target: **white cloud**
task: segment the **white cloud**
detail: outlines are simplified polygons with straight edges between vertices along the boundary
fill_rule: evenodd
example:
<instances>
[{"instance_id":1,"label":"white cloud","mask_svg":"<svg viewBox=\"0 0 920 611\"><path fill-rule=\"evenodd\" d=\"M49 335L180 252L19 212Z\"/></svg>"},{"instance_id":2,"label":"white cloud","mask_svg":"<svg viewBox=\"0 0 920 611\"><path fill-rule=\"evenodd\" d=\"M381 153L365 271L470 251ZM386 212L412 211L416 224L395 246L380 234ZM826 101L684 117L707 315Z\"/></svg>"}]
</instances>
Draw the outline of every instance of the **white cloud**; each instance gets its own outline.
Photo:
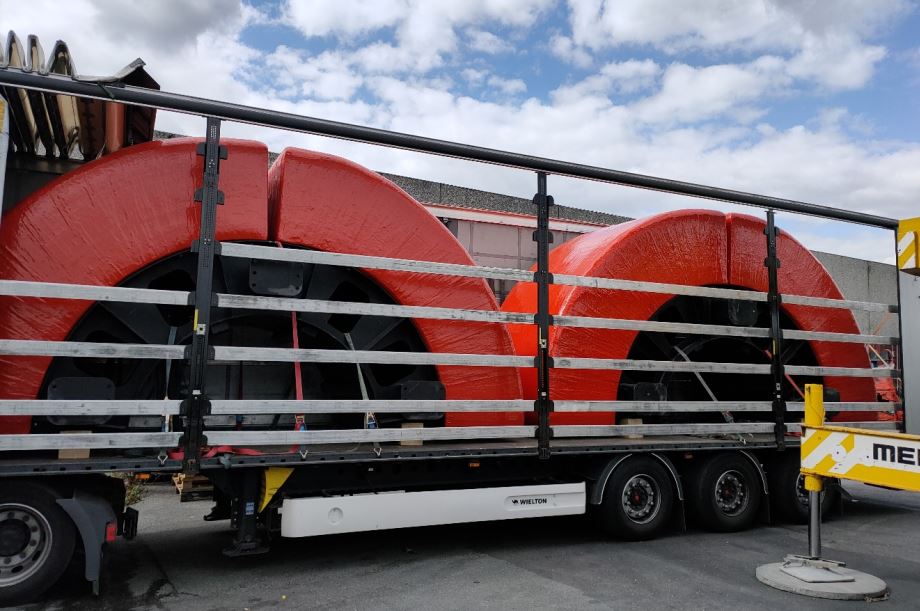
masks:
<instances>
[{"instance_id":1,"label":"white cloud","mask_svg":"<svg viewBox=\"0 0 920 611\"><path fill-rule=\"evenodd\" d=\"M661 72L660 66L652 60L629 60L622 62L612 62L605 65L596 73L575 84L560 87L550 93L556 102L564 102L592 96L610 97L610 94L633 94L650 88L656 81Z\"/></svg>"},{"instance_id":2,"label":"white cloud","mask_svg":"<svg viewBox=\"0 0 920 611\"><path fill-rule=\"evenodd\" d=\"M802 2L797 0L736 0L717 2L709 0L687 0L677 5L668 0L569 0L571 37L560 37L552 43L557 55L580 66L588 66L590 53L624 45L648 45L671 54L692 50L719 51L731 50L746 53L778 53L788 59L787 71L790 76L811 81L830 89L850 89L860 87L871 78L875 65L884 57L885 49L864 41L880 27L911 9L907 0L879 0L871 2L844 0L831 3Z\"/></svg>"},{"instance_id":3,"label":"white cloud","mask_svg":"<svg viewBox=\"0 0 920 611\"><path fill-rule=\"evenodd\" d=\"M788 84L780 69L781 61L771 57L762 57L754 62L744 65L727 64L706 66L699 68L680 63L671 64L663 73L661 89L655 94L636 103L635 107L639 118L644 121L654 123L660 122L669 123L692 122L710 118L726 112L735 107L758 99L769 90Z\"/></svg>"},{"instance_id":4,"label":"white cloud","mask_svg":"<svg viewBox=\"0 0 920 611\"><path fill-rule=\"evenodd\" d=\"M583 47L577 46L570 37L560 35L556 34L550 41L550 47L554 55L580 68L587 68L591 66L593 62L592 56Z\"/></svg>"},{"instance_id":5,"label":"white cloud","mask_svg":"<svg viewBox=\"0 0 920 611\"><path fill-rule=\"evenodd\" d=\"M521 79L507 79L492 75L488 80L488 84L492 89L497 89L503 93L510 95L524 93L527 89L526 83Z\"/></svg>"},{"instance_id":6,"label":"white cloud","mask_svg":"<svg viewBox=\"0 0 920 611\"><path fill-rule=\"evenodd\" d=\"M369 33L384 28L394 26L408 16L411 7L407 0L351 0L347 2L340 0L292 0L284 2L281 11L281 20L295 27L307 37L337 36L343 38Z\"/></svg>"},{"instance_id":7,"label":"white cloud","mask_svg":"<svg viewBox=\"0 0 920 611\"><path fill-rule=\"evenodd\" d=\"M800 51L788 62L788 71L790 75L799 78L812 80L830 89L854 89L862 87L872 76L875 65L885 57L886 51L882 46L862 44L851 36L831 36L820 38L808 36L804 39Z\"/></svg>"},{"instance_id":8,"label":"white cloud","mask_svg":"<svg viewBox=\"0 0 920 611\"><path fill-rule=\"evenodd\" d=\"M468 44L471 49L489 54L493 54L506 53L514 50L514 46L511 43L489 31L471 28L467 30Z\"/></svg>"},{"instance_id":9,"label":"white cloud","mask_svg":"<svg viewBox=\"0 0 920 611\"><path fill-rule=\"evenodd\" d=\"M447 56L458 51L459 30L475 24L487 24L518 28L529 27L554 0L466 0L462 2L438 2L423 0L387 0L383 6L372 1L350 3L339 0L322 0L319 5L286 0L282 12L282 20L309 37L332 35L351 43L348 37L360 34L371 36L379 35L384 28L393 28L394 44L379 40L356 51L355 60L364 68L378 73L423 72L442 66ZM471 28L470 43L490 52L502 51L501 39L480 28Z\"/></svg>"}]
</instances>

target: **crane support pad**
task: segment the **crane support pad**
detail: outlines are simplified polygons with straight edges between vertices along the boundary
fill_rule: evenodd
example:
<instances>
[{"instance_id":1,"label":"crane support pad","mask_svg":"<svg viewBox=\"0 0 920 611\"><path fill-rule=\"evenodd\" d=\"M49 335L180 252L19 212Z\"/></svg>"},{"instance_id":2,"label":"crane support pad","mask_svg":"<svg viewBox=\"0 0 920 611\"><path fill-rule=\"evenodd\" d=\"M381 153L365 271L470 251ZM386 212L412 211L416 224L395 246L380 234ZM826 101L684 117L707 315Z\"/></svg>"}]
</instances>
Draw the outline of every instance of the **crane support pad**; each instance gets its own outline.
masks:
<instances>
[{"instance_id":1,"label":"crane support pad","mask_svg":"<svg viewBox=\"0 0 920 611\"><path fill-rule=\"evenodd\" d=\"M805 429L801 450L801 470L803 474L852 480L903 490L920 491L920 436L882 432L844 427L824 426Z\"/></svg>"}]
</instances>

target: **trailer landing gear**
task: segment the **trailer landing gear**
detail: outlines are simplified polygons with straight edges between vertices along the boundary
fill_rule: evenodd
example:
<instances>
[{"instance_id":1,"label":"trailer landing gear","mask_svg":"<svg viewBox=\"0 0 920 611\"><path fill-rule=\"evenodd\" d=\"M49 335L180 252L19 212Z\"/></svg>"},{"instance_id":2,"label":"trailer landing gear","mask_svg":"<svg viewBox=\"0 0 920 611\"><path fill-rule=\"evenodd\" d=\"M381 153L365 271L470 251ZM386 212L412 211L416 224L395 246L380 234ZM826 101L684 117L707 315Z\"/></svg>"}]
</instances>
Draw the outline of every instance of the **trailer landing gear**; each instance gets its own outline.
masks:
<instances>
[{"instance_id":1,"label":"trailer landing gear","mask_svg":"<svg viewBox=\"0 0 920 611\"><path fill-rule=\"evenodd\" d=\"M231 526L236 530L236 534L231 544L223 549L222 553L228 557L235 557L264 554L269 552L268 535L259 523L258 505L260 493L261 471L256 469L244 469L238 478L232 482L234 489L235 495L231 502Z\"/></svg>"}]
</instances>

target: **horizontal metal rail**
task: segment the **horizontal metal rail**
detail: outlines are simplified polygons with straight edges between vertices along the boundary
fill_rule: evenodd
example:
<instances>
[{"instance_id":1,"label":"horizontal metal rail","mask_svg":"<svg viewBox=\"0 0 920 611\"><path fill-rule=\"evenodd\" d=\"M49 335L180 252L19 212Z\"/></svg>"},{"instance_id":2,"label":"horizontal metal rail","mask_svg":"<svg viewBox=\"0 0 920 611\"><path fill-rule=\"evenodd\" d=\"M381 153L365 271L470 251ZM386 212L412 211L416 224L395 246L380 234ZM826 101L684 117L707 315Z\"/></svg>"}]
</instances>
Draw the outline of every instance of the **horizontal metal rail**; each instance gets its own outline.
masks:
<instances>
[{"instance_id":1,"label":"horizontal metal rail","mask_svg":"<svg viewBox=\"0 0 920 611\"><path fill-rule=\"evenodd\" d=\"M829 424L837 424L842 426L872 430L901 431L901 423L894 421L865 421L863 422L850 422L828 423ZM801 433L803 426L801 423L786 423L787 431L791 433Z\"/></svg>"},{"instance_id":2,"label":"horizontal metal rail","mask_svg":"<svg viewBox=\"0 0 920 611\"><path fill-rule=\"evenodd\" d=\"M818 297L813 297L797 295L788 295L784 293L781 296L783 305L796 305L831 308L858 310L872 312L884 312L898 313L899 309L898 305L872 302L868 302Z\"/></svg>"},{"instance_id":3,"label":"horizontal metal rail","mask_svg":"<svg viewBox=\"0 0 920 611\"><path fill-rule=\"evenodd\" d=\"M775 425L771 423L681 423L679 424L646 424L624 425L559 425L553 426L553 434L555 438L576 437L619 437L633 435L667 436L674 435L715 435L738 434L772 433Z\"/></svg>"},{"instance_id":4,"label":"horizontal metal rail","mask_svg":"<svg viewBox=\"0 0 920 611\"><path fill-rule=\"evenodd\" d=\"M103 301L165 305L190 305L190 292L167 290L117 287L11 280L0 280L0 295L26 297Z\"/></svg>"},{"instance_id":5,"label":"horizontal metal rail","mask_svg":"<svg viewBox=\"0 0 920 611\"><path fill-rule=\"evenodd\" d=\"M168 359L179 360L184 358L186 347L181 345L135 344L25 340L0 339L0 354L16 356L44 356L85 357L100 358L104 357L136 359Z\"/></svg>"},{"instance_id":6,"label":"horizontal metal rail","mask_svg":"<svg viewBox=\"0 0 920 611\"><path fill-rule=\"evenodd\" d=\"M481 366L492 367L533 367L533 357L501 355L450 353L399 352L383 351L272 348L228 346L214 346L215 361L305 362L367 364L443 365Z\"/></svg>"},{"instance_id":7,"label":"horizontal metal rail","mask_svg":"<svg viewBox=\"0 0 920 611\"><path fill-rule=\"evenodd\" d=\"M901 402L837 402L829 401L824 403L827 413L849 411L853 412L868 411L891 412L896 411L902 407ZM805 402L787 402L787 411L792 412L804 412Z\"/></svg>"},{"instance_id":8,"label":"horizontal metal rail","mask_svg":"<svg viewBox=\"0 0 920 611\"><path fill-rule=\"evenodd\" d=\"M618 401L598 401L556 400L553 409L558 412L613 412L636 413L673 413L696 412L770 412L772 408L772 401L634 401L630 400ZM892 411L899 407L900 403L882 402L824 402L827 412L844 411ZM804 403L790 402L786 405L789 412L804 412Z\"/></svg>"},{"instance_id":9,"label":"horizontal metal rail","mask_svg":"<svg viewBox=\"0 0 920 611\"><path fill-rule=\"evenodd\" d=\"M768 328L669 322L570 316L553 316L553 325L561 327L594 328L702 335L759 338L770 338L770 328ZM784 339L806 340L847 343L894 344L899 343L899 338L891 336L813 331L783 330Z\"/></svg>"},{"instance_id":10,"label":"horizontal metal rail","mask_svg":"<svg viewBox=\"0 0 920 611\"><path fill-rule=\"evenodd\" d=\"M229 294L217 294L217 307L276 311L379 316L442 320L458 320L478 322L521 324L534 324L534 313L503 312L488 310L478 310L420 306L317 300L309 299L253 296Z\"/></svg>"},{"instance_id":11,"label":"horizontal metal rail","mask_svg":"<svg viewBox=\"0 0 920 611\"><path fill-rule=\"evenodd\" d=\"M0 435L0 451L21 451L71 449L116 449L139 448L169 448L176 447L181 433L158 433L154 432L134 433L89 433L27 434Z\"/></svg>"},{"instance_id":12,"label":"horizontal metal rail","mask_svg":"<svg viewBox=\"0 0 920 611\"><path fill-rule=\"evenodd\" d=\"M372 256L277 247L221 242L220 247L220 255L225 256L254 259L328 265L353 268L362 268L418 273L522 281L533 281L533 273L525 270L505 268L400 259Z\"/></svg>"},{"instance_id":13,"label":"horizontal metal rail","mask_svg":"<svg viewBox=\"0 0 920 611\"><path fill-rule=\"evenodd\" d=\"M763 302L767 302L767 293L749 290L705 287L642 281L572 275L564 274L553 274L553 283L560 285L613 290L622 290L647 293L670 294L700 297L743 300Z\"/></svg>"},{"instance_id":14,"label":"horizontal metal rail","mask_svg":"<svg viewBox=\"0 0 920 611\"><path fill-rule=\"evenodd\" d=\"M337 138L563 176L567 176L670 193L817 216L894 230L899 226L896 219L809 203L645 175L453 142L351 124L320 119L260 108L126 85L81 80L63 75L47 75L6 67L0 69L0 84L8 86L124 103L332 137Z\"/></svg>"},{"instance_id":15,"label":"horizontal metal rail","mask_svg":"<svg viewBox=\"0 0 920 611\"><path fill-rule=\"evenodd\" d=\"M513 324L534 324L534 313L491 311L420 306L350 302L224 294L218 294L216 306L221 307L275 311L403 317L422 319L451 320ZM606 329L759 338L770 338L770 330L766 328L741 327L728 325L717 325L571 316L554 316L552 324L561 327L596 328ZM899 339L893 336L793 330L784 330L784 338L793 339L848 343L897 344Z\"/></svg>"},{"instance_id":16,"label":"horizontal metal rail","mask_svg":"<svg viewBox=\"0 0 920 611\"><path fill-rule=\"evenodd\" d=\"M487 278L528 282L533 281L533 273L525 270L379 257L375 256L349 254L223 242L221 246L221 255L226 256L267 260L332 265L344 267L483 278ZM758 291L705 287L653 282L558 274L554 274L553 283L559 285L651 293L767 302L767 293ZM897 305L792 295L783 295L783 303L883 312L897 312Z\"/></svg>"},{"instance_id":17,"label":"horizontal metal rail","mask_svg":"<svg viewBox=\"0 0 920 611\"><path fill-rule=\"evenodd\" d=\"M276 311L404 317L443 320L459 320L479 322L513 324L533 324L533 313L506 312L404 305L349 302L227 294L217 294L217 307ZM191 292L22 281L0 280L0 295L28 297L71 299L168 305L189 305ZM570 316L555 316L552 324L563 327L593 328L761 338L769 338L769 329L716 325ZM836 342L884 344L896 344L900 340L893 336L790 330L784 330L784 338L791 339ZM719 291L726 289L705 289Z\"/></svg>"},{"instance_id":18,"label":"horizontal metal rail","mask_svg":"<svg viewBox=\"0 0 920 611\"><path fill-rule=\"evenodd\" d=\"M526 368L535 366L532 357L520 356L449 353L431 353L349 350L302 349L228 346L214 346L215 361L299 362L430 365L447 365ZM149 344L123 344L80 342L67 342L0 339L0 355L29 356L110 357L141 359L183 359L185 346ZM667 361L567 357L554 357L554 367L558 369L695 372L706 373L764 374L770 373L770 364L758 364ZM789 366L785 368L789 375L881 378L897 377L898 370L881 368L872 369L861 368L807 366Z\"/></svg>"},{"instance_id":19,"label":"horizontal metal rail","mask_svg":"<svg viewBox=\"0 0 920 611\"><path fill-rule=\"evenodd\" d=\"M534 402L530 400L359 400L245 400L212 400L210 414L218 415L305 413L391 413L460 412L529 412L534 410Z\"/></svg>"},{"instance_id":20,"label":"horizontal metal rail","mask_svg":"<svg viewBox=\"0 0 920 611\"><path fill-rule=\"evenodd\" d=\"M895 378L899 376L900 371L895 369L881 368L859 368L837 367L787 365L783 368L788 375L816 376L845 377L880 378Z\"/></svg>"},{"instance_id":21,"label":"horizontal metal rail","mask_svg":"<svg viewBox=\"0 0 920 611\"><path fill-rule=\"evenodd\" d=\"M113 415L175 415L180 413L181 401L177 400L53 400L49 399L29 400L4 399L0 401L0 416L90 416Z\"/></svg>"},{"instance_id":22,"label":"horizontal metal rail","mask_svg":"<svg viewBox=\"0 0 920 611\"><path fill-rule=\"evenodd\" d=\"M212 445L226 445L244 447L256 447L270 445L308 445L338 443L360 443L410 441L497 439L529 438L535 436L536 426L484 426L482 427L446 427L391 429L314 430L298 431L207 431L208 442Z\"/></svg>"},{"instance_id":23,"label":"horizontal metal rail","mask_svg":"<svg viewBox=\"0 0 920 611\"><path fill-rule=\"evenodd\" d=\"M243 399L239 400L212 400L210 414L215 415L318 413L361 413L368 412L385 413L494 412L531 412L534 408L533 400L363 400L359 399L277 400ZM91 416L114 415L161 416L180 414L181 400L26 400L0 399L0 416ZM707 412L766 412L771 410L771 401L588 401L561 400L554 402L556 412L634 412L657 413ZM891 402L825 402L827 411L895 411L901 404ZM800 412L804 410L804 402L791 402L787 404L789 411Z\"/></svg>"},{"instance_id":24,"label":"horizontal metal rail","mask_svg":"<svg viewBox=\"0 0 920 611\"><path fill-rule=\"evenodd\" d=\"M611 437L647 435L652 436L695 435L722 435L745 434L772 433L775 425L771 423L700 423L696 424L688 423L686 424L648 424L626 425L558 425L553 427L553 433L555 438L578 437ZM899 423L892 421L869 421L867 422L847 422L846 426L876 430L899 430ZM802 426L798 423L786 423L787 431L791 433L800 433Z\"/></svg>"}]
</instances>

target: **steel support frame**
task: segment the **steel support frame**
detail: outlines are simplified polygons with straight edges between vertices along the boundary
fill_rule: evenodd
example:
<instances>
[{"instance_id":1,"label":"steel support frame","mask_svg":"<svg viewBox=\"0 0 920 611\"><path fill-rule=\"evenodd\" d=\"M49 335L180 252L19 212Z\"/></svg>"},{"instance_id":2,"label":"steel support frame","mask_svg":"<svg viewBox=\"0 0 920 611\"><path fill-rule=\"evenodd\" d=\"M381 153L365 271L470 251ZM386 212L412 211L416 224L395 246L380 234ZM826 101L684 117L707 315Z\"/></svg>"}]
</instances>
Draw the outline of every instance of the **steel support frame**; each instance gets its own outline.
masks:
<instances>
[{"instance_id":1,"label":"steel support frame","mask_svg":"<svg viewBox=\"0 0 920 611\"><path fill-rule=\"evenodd\" d=\"M537 209L537 227L532 238L537 244L537 264L533 279L537 287L537 310L534 321L537 327L537 347L534 365L537 371L537 397L534 406L538 416L537 438L538 442L538 454L541 459L550 458L552 431L550 424L550 414L553 410L553 403L550 397L550 371L553 365L549 349L549 332L553 323L549 308L549 286L552 282L552 276L549 270L549 246L553 239L552 234L549 230L549 209L553 204L553 198L547 194L547 175L543 172L537 172L538 189L533 201Z\"/></svg>"},{"instance_id":2,"label":"steel support frame","mask_svg":"<svg viewBox=\"0 0 920 611\"><path fill-rule=\"evenodd\" d=\"M785 420L787 408L783 390L785 375L784 365L782 359L782 350L783 332L780 319L780 310L782 299L778 284L778 270L780 266L780 262L777 256L777 240L778 230L775 224L775 212L771 209L766 212L767 221L765 230L767 255L763 264L768 268L768 305L770 313L771 357L772 395L772 408L774 419L774 434L777 448L780 452L785 450L785 437L786 431Z\"/></svg>"},{"instance_id":3,"label":"steel support frame","mask_svg":"<svg viewBox=\"0 0 920 611\"><path fill-rule=\"evenodd\" d=\"M201 205L199 237L193 247L198 253L192 341L186 352L190 368L189 396L183 401L181 412L183 416L184 433L180 442L184 451L183 472L189 475L197 474L200 468L199 457L201 447L207 443L204 431L204 417L210 413L210 403L205 391L207 363L213 356L209 341L211 310L214 299L212 288L215 257L218 253L219 244L216 240L217 206L223 204L224 196L219 187L219 177L220 161L227 158L227 148L220 145L221 119L207 117L206 140L198 146L198 154L204 157L203 183L193 196Z\"/></svg>"}]
</instances>

